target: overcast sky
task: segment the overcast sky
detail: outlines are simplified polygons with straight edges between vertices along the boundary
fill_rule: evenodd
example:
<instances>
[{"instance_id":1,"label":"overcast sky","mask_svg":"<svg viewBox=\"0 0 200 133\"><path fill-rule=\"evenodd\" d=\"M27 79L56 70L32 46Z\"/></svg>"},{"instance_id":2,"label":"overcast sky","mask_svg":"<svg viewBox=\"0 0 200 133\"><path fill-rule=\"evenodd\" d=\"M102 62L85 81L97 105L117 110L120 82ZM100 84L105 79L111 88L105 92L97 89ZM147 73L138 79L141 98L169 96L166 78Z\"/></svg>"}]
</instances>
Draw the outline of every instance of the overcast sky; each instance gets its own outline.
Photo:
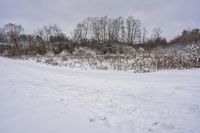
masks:
<instances>
[{"instance_id":1,"label":"overcast sky","mask_svg":"<svg viewBox=\"0 0 200 133\"><path fill-rule=\"evenodd\" d=\"M85 18L89 17L98 16L106 16L113 17L124 16L122 17L131 16L135 16L135 18L140 19L142 23L147 29L149 34L151 34L153 28L159 27L163 30L163 35L170 39L181 32L184 28L200 28L200 0L0 0L0 24L1 28L4 24L11 22L21 24L24 28L26 32L32 32L39 27L50 24L56 24L60 26L64 32L68 34L73 28L79 22Z\"/></svg>"}]
</instances>

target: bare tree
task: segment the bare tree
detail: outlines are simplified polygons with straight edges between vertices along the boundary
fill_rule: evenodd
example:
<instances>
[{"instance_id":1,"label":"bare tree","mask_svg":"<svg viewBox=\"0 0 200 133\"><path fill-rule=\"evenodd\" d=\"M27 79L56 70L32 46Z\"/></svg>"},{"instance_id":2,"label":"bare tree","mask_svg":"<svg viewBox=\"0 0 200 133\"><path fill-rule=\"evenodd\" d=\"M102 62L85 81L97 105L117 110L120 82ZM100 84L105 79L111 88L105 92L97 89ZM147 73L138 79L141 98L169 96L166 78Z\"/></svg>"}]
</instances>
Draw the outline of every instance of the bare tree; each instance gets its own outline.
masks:
<instances>
[{"instance_id":1,"label":"bare tree","mask_svg":"<svg viewBox=\"0 0 200 133\"><path fill-rule=\"evenodd\" d=\"M62 34L62 32L58 25L54 24L55 25L51 25L45 26L42 28L37 29L36 34L40 35L46 42L49 42L50 41L50 37L52 36L56 36Z\"/></svg>"},{"instance_id":2,"label":"bare tree","mask_svg":"<svg viewBox=\"0 0 200 133\"><path fill-rule=\"evenodd\" d=\"M120 38L122 33L121 29L122 31L123 22L123 18L121 17L117 17L119 18L114 19L112 23L112 29L113 33L112 33L114 41L113 39L114 42L119 42L120 40Z\"/></svg>"},{"instance_id":3,"label":"bare tree","mask_svg":"<svg viewBox=\"0 0 200 133\"><path fill-rule=\"evenodd\" d=\"M92 31L95 39L97 42L100 42L100 29L99 18L95 17L97 18L94 18L92 19L91 28Z\"/></svg>"},{"instance_id":4,"label":"bare tree","mask_svg":"<svg viewBox=\"0 0 200 133\"><path fill-rule=\"evenodd\" d=\"M113 31L113 19L110 18L108 21L108 42L113 42L114 38Z\"/></svg>"},{"instance_id":5,"label":"bare tree","mask_svg":"<svg viewBox=\"0 0 200 133\"><path fill-rule=\"evenodd\" d=\"M127 43L132 44L136 43L140 40L141 36L141 22L139 20L135 19L134 18L133 16L129 16L126 20L127 37Z\"/></svg>"},{"instance_id":6,"label":"bare tree","mask_svg":"<svg viewBox=\"0 0 200 133\"><path fill-rule=\"evenodd\" d=\"M18 57L20 54L20 47L19 43L20 39L20 35L24 30L22 26L20 25L15 24L11 23L9 23L5 25L4 28L5 31L9 37L10 42L14 44L15 48L15 53Z\"/></svg>"},{"instance_id":7,"label":"bare tree","mask_svg":"<svg viewBox=\"0 0 200 133\"><path fill-rule=\"evenodd\" d=\"M62 32L60 28L58 27L60 26L58 26L54 24L55 25L51 25L45 26L42 28L37 29L36 34L37 35L40 37L42 37L42 39L43 41L40 42L45 52L46 50L46 45L48 49L52 49L53 42L50 42L50 38L53 36L57 36L62 35ZM40 40L42 40L40 39L38 39Z\"/></svg>"},{"instance_id":8,"label":"bare tree","mask_svg":"<svg viewBox=\"0 0 200 133\"><path fill-rule=\"evenodd\" d=\"M31 50L34 51L36 50L36 47L34 35L28 34L30 35L26 35L27 41Z\"/></svg>"},{"instance_id":9,"label":"bare tree","mask_svg":"<svg viewBox=\"0 0 200 133\"><path fill-rule=\"evenodd\" d=\"M126 42L130 44L142 42L143 32L141 27L141 23L140 21L135 19L132 17L128 17L126 20L126 26L123 17L111 18L106 17L108 16L103 17L100 17L88 18L83 21L84 22L79 23L73 31L71 35L72 35L72 39L75 41L80 42L80 40L94 40L98 43L103 43L107 42L114 43L112 42L124 43Z\"/></svg>"},{"instance_id":10,"label":"bare tree","mask_svg":"<svg viewBox=\"0 0 200 133\"><path fill-rule=\"evenodd\" d=\"M108 23L108 19L106 15L105 17L103 17L99 18L100 32L100 41L104 43L107 42L108 39L107 34Z\"/></svg>"},{"instance_id":11,"label":"bare tree","mask_svg":"<svg viewBox=\"0 0 200 133\"><path fill-rule=\"evenodd\" d=\"M88 18L86 19L80 23L77 24L76 27L71 34L72 38L72 40L78 42L82 42L84 40L85 42L88 38L89 31L90 25L90 18Z\"/></svg>"},{"instance_id":12,"label":"bare tree","mask_svg":"<svg viewBox=\"0 0 200 133\"><path fill-rule=\"evenodd\" d=\"M153 29L152 38L154 40L156 40L161 38L162 31L161 28L157 27L159 28L155 28Z\"/></svg>"},{"instance_id":13,"label":"bare tree","mask_svg":"<svg viewBox=\"0 0 200 133\"><path fill-rule=\"evenodd\" d=\"M5 32L3 28L0 27L0 42L6 42L7 41L7 37Z\"/></svg>"},{"instance_id":14,"label":"bare tree","mask_svg":"<svg viewBox=\"0 0 200 133\"><path fill-rule=\"evenodd\" d=\"M111 18L109 19L108 24L108 36L109 40L108 38L109 42L113 43L111 42L119 42L120 40L121 35L122 31L123 19L122 17L119 17L115 19Z\"/></svg>"},{"instance_id":15,"label":"bare tree","mask_svg":"<svg viewBox=\"0 0 200 133\"><path fill-rule=\"evenodd\" d=\"M85 40L87 40L89 33L90 22L90 18L85 19L82 23L83 26L82 29L83 27L82 32L82 38Z\"/></svg>"},{"instance_id":16,"label":"bare tree","mask_svg":"<svg viewBox=\"0 0 200 133\"><path fill-rule=\"evenodd\" d=\"M147 39L147 31L145 27L144 28L143 26L142 31L141 43L145 43Z\"/></svg>"},{"instance_id":17,"label":"bare tree","mask_svg":"<svg viewBox=\"0 0 200 133\"><path fill-rule=\"evenodd\" d=\"M124 19L122 17L121 23L121 27L120 25L121 30L120 35L120 40L118 40L122 43L125 43L125 35L126 37L125 32Z\"/></svg>"},{"instance_id":18,"label":"bare tree","mask_svg":"<svg viewBox=\"0 0 200 133\"><path fill-rule=\"evenodd\" d=\"M82 39L83 25L79 23L79 25L78 23L76 27L71 34L72 40L76 42L80 42Z\"/></svg>"}]
</instances>

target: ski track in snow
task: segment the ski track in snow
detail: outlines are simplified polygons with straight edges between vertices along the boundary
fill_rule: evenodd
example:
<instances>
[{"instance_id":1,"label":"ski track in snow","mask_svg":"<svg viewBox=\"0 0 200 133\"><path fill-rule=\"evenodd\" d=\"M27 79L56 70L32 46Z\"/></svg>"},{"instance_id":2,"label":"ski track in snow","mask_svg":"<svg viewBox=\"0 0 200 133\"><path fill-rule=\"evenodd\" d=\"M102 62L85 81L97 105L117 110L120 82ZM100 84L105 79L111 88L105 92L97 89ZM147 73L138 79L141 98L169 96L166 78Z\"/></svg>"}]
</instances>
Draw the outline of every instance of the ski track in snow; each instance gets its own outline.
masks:
<instances>
[{"instance_id":1,"label":"ski track in snow","mask_svg":"<svg viewBox=\"0 0 200 133\"><path fill-rule=\"evenodd\" d=\"M200 69L163 71L151 73L135 74L128 72L83 70L69 69L65 67L52 66L37 63L33 61L8 59L0 57L0 133L59 133L148 133L200 133Z\"/></svg>"}]
</instances>

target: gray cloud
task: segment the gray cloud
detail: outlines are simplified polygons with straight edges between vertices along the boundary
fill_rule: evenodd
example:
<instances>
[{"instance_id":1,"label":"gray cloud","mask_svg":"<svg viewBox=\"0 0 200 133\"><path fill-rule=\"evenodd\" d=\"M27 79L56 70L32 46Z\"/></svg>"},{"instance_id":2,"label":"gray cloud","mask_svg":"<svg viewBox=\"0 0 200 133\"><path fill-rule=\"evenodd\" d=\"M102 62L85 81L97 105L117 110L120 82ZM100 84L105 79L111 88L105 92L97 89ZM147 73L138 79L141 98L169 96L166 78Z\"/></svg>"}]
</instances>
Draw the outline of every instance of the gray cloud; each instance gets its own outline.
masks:
<instances>
[{"instance_id":1,"label":"gray cloud","mask_svg":"<svg viewBox=\"0 0 200 133\"><path fill-rule=\"evenodd\" d=\"M186 28L200 28L200 19L199 10L200 0L147 0L86 0L1 0L0 11L0 25L2 26L9 22L13 22L17 23L22 24L27 32L31 32L39 27L49 24L58 24L62 28L65 33L69 33L78 22L85 18L89 16L108 16L112 17L123 16L135 16L135 18L140 19L143 25L146 27L150 34L153 28L157 27L161 27L163 31L163 35L170 39L179 33Z\"/></svg>"}]
</instances>

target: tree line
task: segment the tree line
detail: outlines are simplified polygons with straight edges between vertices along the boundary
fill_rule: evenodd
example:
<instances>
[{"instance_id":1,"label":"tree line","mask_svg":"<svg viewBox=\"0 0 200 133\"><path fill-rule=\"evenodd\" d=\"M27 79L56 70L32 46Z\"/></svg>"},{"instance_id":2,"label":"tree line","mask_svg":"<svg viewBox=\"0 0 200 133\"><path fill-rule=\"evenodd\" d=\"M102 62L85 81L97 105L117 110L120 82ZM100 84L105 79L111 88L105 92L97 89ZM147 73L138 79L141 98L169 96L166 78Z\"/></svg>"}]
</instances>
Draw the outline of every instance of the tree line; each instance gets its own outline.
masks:
<instances>
[{"instance_id":1,"label":"tree line","mask_svg":"<svg viewBox=\"0 0 200 133\"><path fill-rule=\"evenodd\" d=\"M48 51L52 51L55 53L59 53L64 50L68 50L71 54L75 47L82 46L91 46L93 47L97 45L100 46L107 46L107 44L113 44L127 45L135 47L146 47L151 48L155 47L159 45L166 45L170 43L184 42L199 41L200 39L200 33L199 29L188 30L184 30L181 35L169 42L166 41L165 37L162 37L162 32L160 28L154 28L151 38L147 38L147 30L141 24L140 20L136 19L132 16L125 18L121 17L113 18L109 18L107 16L103 17L90 17L85 19L81 22L76 25L74 29L70 34L70 36L68 36L62 32L61 28L57 25L51 25L45 26L41 28L36 29L33 34L25 34L23 26L18 24L10 23L4 25L0 30L0 43L4 44L4 48L7 47L9 54L15 56L19 56L22 54L44 54ZM1 52L5 49L1 48L0 51Z\"/></svg>"},{"instance_id":2,"label":"tree line","mask_svg":"<svg viewBox=\"0 0 200 133\"><path fill-rule=\"evenodd\" d=\"M122 43L135 44L140 43L145 41L146 37L146 30L142 25L140 21L131 16L130 16L125 19L122 17L112 18L104 17L100 17L88 18L79 23L74 30L71 35L72 35L73 40L80 42L95 41L93 42L102 43Z\"/></svg>"}]
</instances>

